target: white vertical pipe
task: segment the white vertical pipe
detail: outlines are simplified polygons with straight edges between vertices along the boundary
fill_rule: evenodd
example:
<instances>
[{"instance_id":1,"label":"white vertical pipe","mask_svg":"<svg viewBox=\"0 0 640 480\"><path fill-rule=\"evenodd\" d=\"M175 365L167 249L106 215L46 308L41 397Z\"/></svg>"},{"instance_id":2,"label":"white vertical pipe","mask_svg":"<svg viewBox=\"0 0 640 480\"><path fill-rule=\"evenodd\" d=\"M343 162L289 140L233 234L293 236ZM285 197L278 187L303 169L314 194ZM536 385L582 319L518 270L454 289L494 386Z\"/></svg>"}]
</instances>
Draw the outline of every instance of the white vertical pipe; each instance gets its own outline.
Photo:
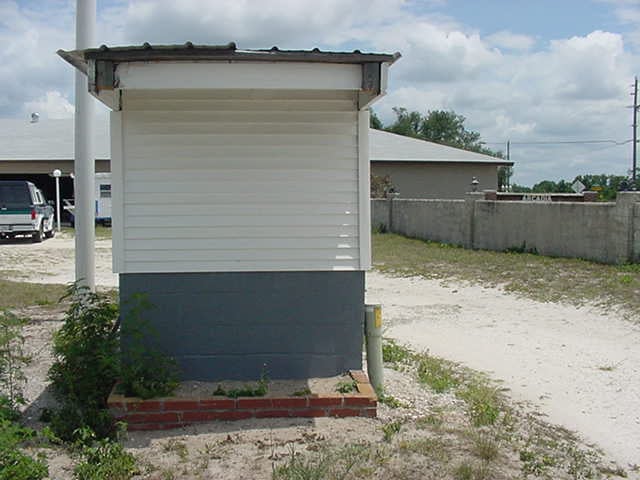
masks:
<instances>
[{"instance_id":1,"label":"white vertical pipe","mask_svg":"<svg viewBox=\"0 0 640 480\"><path fill-rule=\"evenodd\" d=\"M92 290L95 290L95 259L94 252L95 230L95 194L94 190L95 176L94 131L94 101L88 93L87 76L79 71L75 72L75 160L74 164L75 178L75 247L76 281ZM86 49L94 46L94 33L96 18L96 0L76 0L76 49Z\"/></svg>"},{"instance_id":2,"label":"white vertical pipe","mask_svg":"<svg viewBox=\"0 0 640 480\"><path fill-rule=\"evenodd\" d=\"M55 176L56 190L56 209L57 231L61 233L60 211L60 180L59 176Z\"/></svg>"}]
</instances>

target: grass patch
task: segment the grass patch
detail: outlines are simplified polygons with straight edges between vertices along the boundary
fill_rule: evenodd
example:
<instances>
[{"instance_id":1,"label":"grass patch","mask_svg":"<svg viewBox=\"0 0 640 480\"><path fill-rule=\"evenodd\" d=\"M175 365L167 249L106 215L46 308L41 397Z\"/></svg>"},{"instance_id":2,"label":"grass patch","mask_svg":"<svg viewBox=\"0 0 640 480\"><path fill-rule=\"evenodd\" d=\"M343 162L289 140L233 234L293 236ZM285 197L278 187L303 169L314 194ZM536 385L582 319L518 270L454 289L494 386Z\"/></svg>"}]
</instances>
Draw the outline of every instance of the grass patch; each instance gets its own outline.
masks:
<instances>
[{"instance_id":1,"label":"grass patch","mask_svg":"<svg viewBox=\"0 0 640 480\"><path fill-rule=\"evenodd\" d=\"M66 286L58 284L44 284L21 282L16 282L0 279L0 310L12 308L20 308L37 305L42 306L50 306L57 305L66 291Z\"/></svg>"},{"instance_id":2,"label":"grass patch","mask_svg":"<svg viewBox=\"0 0 640 480\"><path fill-rule=\"evenodd\" d=\"M472 432L471 436L472 444L472 451L474 455L485 462L489 462L495 460L499 454L499 444L493 436L487 433L479 432Z\"/></svg>"},{"instance_id":3,"label":"grass patch","mask_svg":"<svg viewBox=\"0 0 640 480\"><path fill-rule=\"evenodd\" d=\"M414 359L414 355L407 347L400 345L392 339L385 338L383 344L382 351L383 349L383 360L385 363L400 364L405 364L409 363Z\"/></svg>"},{"instance_id":4,"label":"grass patch","mask_svg":"<svg viewBox=\"0 0 640 480\"><path fill-rule=\"evenodd\" d=\"M96 225L95 230L95 235L96 239L101 240L107 240L112 238L112 231L111 227L107 227L100 225Z\"/></svg>"},{"instance_id":5,"label":"grass patch","mask_svg":"<svg viewBox=\"0 0 640 480\"><path fill-rule=\"evenodd\" d=\"M467 403L469 415L472 421L475 426L485 426L494 424L498 418L502 410L502 400L497 389L492 385L478 381L474 381L457 392L457 395Z\"/></svg>"},{"instance_id":6,"label":"grass patch","mask_svg":"<svg viewBox=\"0 0 640 480\"><path fill-rule=\"evenodd\" d=\"M417 370L418 380L422 383L427 385L433 390L438 393L443 393L459 385L460 381L459 377L451 363L441 359L424 354L419 357L417 365Z\"/></svg>"},{"instance_id":7,"label":"grass patch","mask_svg":"<svg viewBox=\"0 0 640 480\"><path fill-rule=\"evenodd\" d=\"M369 478L371 472L375 469L375 465L381 461L369 444L352 444L332 449L324 448L314 455L301 455L296 452L293 446L290 447L290 453L285 464L273 467L272 480L341 480L351 478Z\"/></svg>"},{"instance_id":8,"label":"grass patch","mask_svg":"<svg viewBox=\"0 0 640 480\"><path fill-rule=\"evenodd\" d=\"M457 440L447 440L454 449L466 444L466 449L472 456L460 459L453 467L450 461L430 457L446 469L453 478L477 480L494 478L494 468L508 459L511 451L519 453L519 467L525 478L532 476L546 478L594 478L594 472L601 471L598 453L592 448L583 446L573 433L561 427L550 425L535 415L513 407L498 385L485 375L455 363L423 353L416 353L396 343L385 340L391 346L388 351L401 352L401 359L410 359L409 363L390 363L389 366L411 373L426 387L438 394L455 396L463 402L464 417L470 426L456 427L455 413L460 407L452 405L453 416L449 419L442 408L438 408L428 415L402 425L407 431L406 437L410 437L412 431L428 432L440 441L452 436ZM393 445L402 450L417 453L421 450L429 454L430 442L404 438ZM398 432L400 427L389 422L382 429L388 443ZM616 471L625 471L616 467Z\"/></svg>"},{"instance_id":9,"label":"grass patch","mask_svg":"<svg viewBox=\"0 0 640 480\"><path fill-rule=\"evenodd\" d=\"M409 452L431 458L439 461L445 463L449 462L450 456L447 448L447 444L440 438L420 438L418 439L404 440L398 443L401 451Z\"/></svg>"},{"instance_id":10,"label":"grass patch","mask_svg":"<svg viewBox=\"0 0 640 480\"><path fill-rule=\"evenodd\" d=\"M112 238L112 227L107 227L100 225L95 225L95 238L98 240L107 240ZM62 233L72 236L75 236L75 229L67 226L62 226Z\"/></svg>"},{"instance_id":11,"label":"grass patch","mask_svg":"<svg viewBox=\"0 0 640 480\"><path fill-rule=\"evenodd\" d=\"M468 462L462 462L454 471L454 478L457 480L484 480L490 478L491 472L488 466L483 463L479 464L475 464Z\"/></svg>"},{"instance_id":12,"label":"grass patch","mask_svg":"<svg viewBox=\"0 0 640 480\"><path fill-rule=\"evenodd\" d=\"M372 242L374 265L379 271L397 275L415 275L431 279L452 279L487 286L502 286L507 290L542 302L566 302L577 305L593 303L603 306L622 306L631 314L640 314L640 265L607 265L579 259L556 258L526 253L511 253L464 249L438 243L406 238L396 234L373 234Z\"/></svg>"}]
</instances>

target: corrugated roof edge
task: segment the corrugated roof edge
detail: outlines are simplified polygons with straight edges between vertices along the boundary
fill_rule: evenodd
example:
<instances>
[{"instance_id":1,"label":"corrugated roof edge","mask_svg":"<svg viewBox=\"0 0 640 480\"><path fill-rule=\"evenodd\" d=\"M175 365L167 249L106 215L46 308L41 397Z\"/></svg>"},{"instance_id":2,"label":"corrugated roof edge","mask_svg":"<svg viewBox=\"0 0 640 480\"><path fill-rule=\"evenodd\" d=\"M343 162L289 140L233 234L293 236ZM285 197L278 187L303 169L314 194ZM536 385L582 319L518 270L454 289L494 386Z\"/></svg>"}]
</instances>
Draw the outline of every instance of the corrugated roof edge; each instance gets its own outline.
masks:
<instances>
[{"instance_id":1,"label":"corrugated roof edge","mask_svg":"<svg viewBox=\"0 0 640 480\"><path fill-rule=\"evenodd\" d=\"M378 157L370 157L370 162L391 163L455 163L478 164L513 166L515 162L508 160L504 160L497 157L493 160L481 160L459 159L437 159L429 158L431 159L421 158L405 158L401 159Z\"/></svg>"},{"instance_id":2,"label":"corrugated roof edge","mask_svg":"<svg viewBox=\"0 0 640 480\"><path fill-rule=\"evenodd\" d=\"M117 63L143 61L226 61L230 60L251 61L313 62L326 63L393 63L401 57L399 51L393 54L371 53L362 53L359 49L351 52L340 52L322 51L317 48L310 50L280 50L276 45L270 49L246 50L238 50L234 42L224 45L196 45L189 41L184 44L164 45L152 45L146 42L141 45L130 46L110 47L103 45L98 48L81 50L57 50L58 55L72 65L85 73L87 69L87 60L103 60Z\"/></svg>"}]
</instances>

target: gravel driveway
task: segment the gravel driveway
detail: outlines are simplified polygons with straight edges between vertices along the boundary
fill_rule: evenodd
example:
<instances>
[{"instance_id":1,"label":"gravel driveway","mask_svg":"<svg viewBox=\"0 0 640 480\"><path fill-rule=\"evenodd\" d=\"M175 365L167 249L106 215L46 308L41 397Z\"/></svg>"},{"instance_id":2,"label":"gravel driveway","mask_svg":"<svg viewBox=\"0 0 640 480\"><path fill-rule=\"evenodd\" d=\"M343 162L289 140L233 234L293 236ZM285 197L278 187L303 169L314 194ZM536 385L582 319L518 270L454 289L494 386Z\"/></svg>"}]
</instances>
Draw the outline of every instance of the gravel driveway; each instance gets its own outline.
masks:
<instances>
[{"instance_id":1,"label":"gravel driveway","mask_svg":"<svg viewBox=\"0 0 640 480\"><path fill-rule=\"evenodd\" d=\"M485 289L477 286L444 285L439 281L416 278L392 278L372 271L367 277L367 302L383 304L383 317L387 326L386 335L412 346L490 373L492 377L502 380L514 399L530 402L552 422L581 433L587 440L597 444L621 464L627 466L640 465L640 326L593 308L580 308L519 298L494 288Z\"/></svg>"}]
</instances>

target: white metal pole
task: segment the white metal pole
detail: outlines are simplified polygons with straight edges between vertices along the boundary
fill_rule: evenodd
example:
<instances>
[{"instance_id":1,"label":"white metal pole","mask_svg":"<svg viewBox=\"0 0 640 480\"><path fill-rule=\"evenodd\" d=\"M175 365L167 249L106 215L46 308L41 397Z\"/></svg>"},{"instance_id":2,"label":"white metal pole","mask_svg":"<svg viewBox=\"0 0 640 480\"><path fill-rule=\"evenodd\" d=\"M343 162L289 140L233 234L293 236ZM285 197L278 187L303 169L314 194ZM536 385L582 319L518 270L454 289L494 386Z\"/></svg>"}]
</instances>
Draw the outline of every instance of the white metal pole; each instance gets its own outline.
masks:
<instances>
[{"instance_id":1,"label":"white metal pole","mask_svg":"<svg viewBox=\"0 0 640 480\"><path fill-rule=\"evenodd\" d=\"M365 305L365 327L366 349L367 371L371 384L379 395L384 394L384 378L382 340L382 317L381 306L377 304L375 305Z\"/></svg>"},{"instance_id":2,"label":"white metal pole","mask_svg":"<svg viewBox=\"0 0 640 480\"><path fill-rule=\"evenodd\" d=\"M56 189L56 212L57 228L58 233L61 231L60 212L60 189L59 180L62 173L58 168L53 171L53 176L55 177Z\"/></svg>"},{"instance_id":3,"label":"white metal pole","mask_svg":"<svg viewBox=\"0 0 640 480\"><path fill-rule=\"evenodd\" d=\"M95 290L95 259L94 252L95 230L95 198L94 185L95 179L94 132L94 101L88 93L87 77L81 71L76 71L75 84L75 161L74 165L75 179L75 246L76 280L81 285L87 287L91 290ZM96 0L76 0L76 49L83 49L94 47L94 33L96 18Z\"/></svg>"}]
</instances>

